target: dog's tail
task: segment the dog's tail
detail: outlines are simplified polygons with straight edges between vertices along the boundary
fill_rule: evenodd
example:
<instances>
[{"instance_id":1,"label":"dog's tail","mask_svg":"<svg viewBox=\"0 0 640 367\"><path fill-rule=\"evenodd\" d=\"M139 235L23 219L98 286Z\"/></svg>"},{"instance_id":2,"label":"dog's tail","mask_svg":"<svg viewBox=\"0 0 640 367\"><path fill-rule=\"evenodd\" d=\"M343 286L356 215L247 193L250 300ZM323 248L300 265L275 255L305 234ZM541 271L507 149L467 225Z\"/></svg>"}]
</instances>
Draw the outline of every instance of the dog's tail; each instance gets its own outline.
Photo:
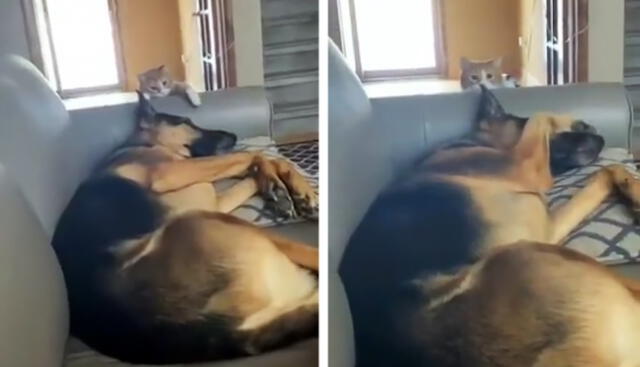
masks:
<instances>
[{"instance_id":1,"label":"dog's tail","mask_svg":"<svg viewBox=\"0 0 640 367\"><path fill-rule=\"evenodd\" d=\"M318 310L317 303L313 304L303 305L295 309L284 314L261 327L247 332L242 336L245 351L250 354L258 354L279 348L307 338L313 337L318 335Z\"/></svg>"}]
</instances>

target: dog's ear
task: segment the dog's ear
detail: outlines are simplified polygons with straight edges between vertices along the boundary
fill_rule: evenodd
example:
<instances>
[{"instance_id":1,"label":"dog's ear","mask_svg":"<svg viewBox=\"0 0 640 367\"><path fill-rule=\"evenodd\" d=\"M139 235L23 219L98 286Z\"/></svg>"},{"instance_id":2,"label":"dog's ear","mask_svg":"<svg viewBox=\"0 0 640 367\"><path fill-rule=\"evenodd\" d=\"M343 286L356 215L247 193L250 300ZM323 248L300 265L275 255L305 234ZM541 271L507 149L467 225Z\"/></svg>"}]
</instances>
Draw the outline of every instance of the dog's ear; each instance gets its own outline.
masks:
<instances>
[{"instance_id":1,"label":"dog's ear","mask_svg":"<svg viewBox=\"0 0 640 367\"><path fill-rule=\"evenodd\" d=\"M148 127L152 124L155 119L157 112L150 102L141 91L137 90L138 99L137 116L137 120L139 125L143 128Z\"/></svg>"},{"instance_id":2,"label":"dog's ear","mask_svg":"<svg viewBox=\"0 0 640 367\"><path fill-rule=\"evenodd\" d=\"M506 119L507 115L504 110L504 109L498 100L492 92L484 85L480 84L481 92L481 97L480 104L478 112L476 119L477 122L488 121L498 121Z\"/></svg>"}]
</instances>

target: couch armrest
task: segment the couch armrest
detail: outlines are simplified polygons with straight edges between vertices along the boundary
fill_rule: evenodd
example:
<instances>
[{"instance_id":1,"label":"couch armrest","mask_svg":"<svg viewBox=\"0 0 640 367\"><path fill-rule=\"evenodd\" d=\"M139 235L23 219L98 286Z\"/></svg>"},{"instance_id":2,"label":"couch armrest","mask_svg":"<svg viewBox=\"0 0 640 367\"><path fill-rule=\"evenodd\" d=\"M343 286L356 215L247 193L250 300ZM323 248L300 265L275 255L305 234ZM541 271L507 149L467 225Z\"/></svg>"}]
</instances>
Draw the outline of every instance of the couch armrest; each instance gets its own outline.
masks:
<instances>
[{"instance_id":1,"label":"couch armrest","mask_svg":"<svg viewBox=\"0 0 640 367\"><path fill-rule=\"evenodd\" d=\"M33 211L25 199L19 187L0 164L0 362L0 366L30 366L53 367L61 366L64 349L68 334L68 311L67 298L63 276L53 249L49 244L49 239Z\"/></svg>"}]
</instances>

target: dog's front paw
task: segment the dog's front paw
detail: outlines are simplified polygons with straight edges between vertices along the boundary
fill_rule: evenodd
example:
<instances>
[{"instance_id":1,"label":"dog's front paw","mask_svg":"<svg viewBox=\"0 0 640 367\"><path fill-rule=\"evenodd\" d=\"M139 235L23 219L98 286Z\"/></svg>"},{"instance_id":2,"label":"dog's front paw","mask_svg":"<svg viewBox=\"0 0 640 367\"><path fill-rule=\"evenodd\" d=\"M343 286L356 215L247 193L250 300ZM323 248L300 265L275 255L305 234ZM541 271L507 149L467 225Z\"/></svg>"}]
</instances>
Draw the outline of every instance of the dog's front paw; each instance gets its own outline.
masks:
<instances>
[{"instance_id":1,"label":"dog's front paw","mask_svg":"<svg viewBox=\"0 0 640 367\"><path fill-rule=\"evenodd\" d=\"M296 216L294 202L287 187L277 175L272 171L268 169L268 166L261 162L252 166L249 171L255 178L257 183L259 193L265 202L265 209L274 214L278 217L288 219Z\"/></svg>"},{"instance_id":2,"label":"dog's front paw","mask_svg":"<svg viewBox=\"0 0 640 367\"><path fill-rule=\"evenodd\" d=\"M307 219L318 220L318 212L319 202L317 194L315 191L309 191L304 193L300 192L293 194L293 200L297 213L301 216Z\"/></svg>"},{"instance_id":3,"label":"dog's front paw","mask_svg":"<svg viewBox=\"0 0 640 367\"><path fill-rule=\"evenodd\" d=\"M266 208L277 216L286 219L297 217L296 209L293 201L286 187L277 183L275 180L269 180L262 192Z\"/></svg>"}]
</instances>

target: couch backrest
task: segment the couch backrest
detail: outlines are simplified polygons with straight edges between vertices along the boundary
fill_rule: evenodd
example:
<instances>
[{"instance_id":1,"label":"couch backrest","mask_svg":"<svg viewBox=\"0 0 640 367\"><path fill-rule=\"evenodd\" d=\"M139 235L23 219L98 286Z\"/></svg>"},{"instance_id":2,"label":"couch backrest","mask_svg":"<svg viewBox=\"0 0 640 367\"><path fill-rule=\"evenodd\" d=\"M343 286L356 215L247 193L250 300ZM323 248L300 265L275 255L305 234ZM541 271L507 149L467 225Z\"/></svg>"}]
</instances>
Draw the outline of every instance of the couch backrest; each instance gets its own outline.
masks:
<instances>
[{"instance_id":1,"label":"couch backrest","mask_svg":"<svg viewBox=\"0 0 640 367\"><path fill-rule=\"evenodd\" d=\"M0 61L0 162L6 166L10 176L16 179L48 235L52 236L58 218L77 186L88 175L99 160L125 140L135 127L135 96L130 103L67 111L59 98L38 70L26 60L13 56L1 56ZM242 137L269 135L271 107L262 88L239 88L217 92L209 92L202 95L203 105L195 110L179 97L169 97L151 101L159 111L188 116L203 127L230 130Z\"/></svg>"},{"instance_id":2,"label":"couch backrest","mask_svg":"<svg viewBox=\"0 0 640 367\"><path fill-rule=\"evenodd\" d=\"M21 366L58 367L62 365L64 349L68 334L68 309L63 277L52 249L49 245L48 235L41 226L38 219L15 182L9 179L4 168L0 165L0 366Z\"/></svg>"},{"instance_id":3,"label":"couch backrest","mask_svg":"<svg viewBox=\"0 0 640 367\"><path fill-rule=\"evenodd\" d=\"M480 102L480 93L476 91L468 91L460 93L382 98L371 99L372 111L371 129L380 130L385 139L378 144L378 149L386 151L384 155L396 172L405 168L435 145L469 131ZM630 131L633 118L632 107L628 100L624 86L616 83L592 83L552 87L543 87L504 89L493 91L507 112L526 117L538 112L549 112L569 114L593 124L605 138L607 146L630 148Z\"/></svg>"}]
</instances>

